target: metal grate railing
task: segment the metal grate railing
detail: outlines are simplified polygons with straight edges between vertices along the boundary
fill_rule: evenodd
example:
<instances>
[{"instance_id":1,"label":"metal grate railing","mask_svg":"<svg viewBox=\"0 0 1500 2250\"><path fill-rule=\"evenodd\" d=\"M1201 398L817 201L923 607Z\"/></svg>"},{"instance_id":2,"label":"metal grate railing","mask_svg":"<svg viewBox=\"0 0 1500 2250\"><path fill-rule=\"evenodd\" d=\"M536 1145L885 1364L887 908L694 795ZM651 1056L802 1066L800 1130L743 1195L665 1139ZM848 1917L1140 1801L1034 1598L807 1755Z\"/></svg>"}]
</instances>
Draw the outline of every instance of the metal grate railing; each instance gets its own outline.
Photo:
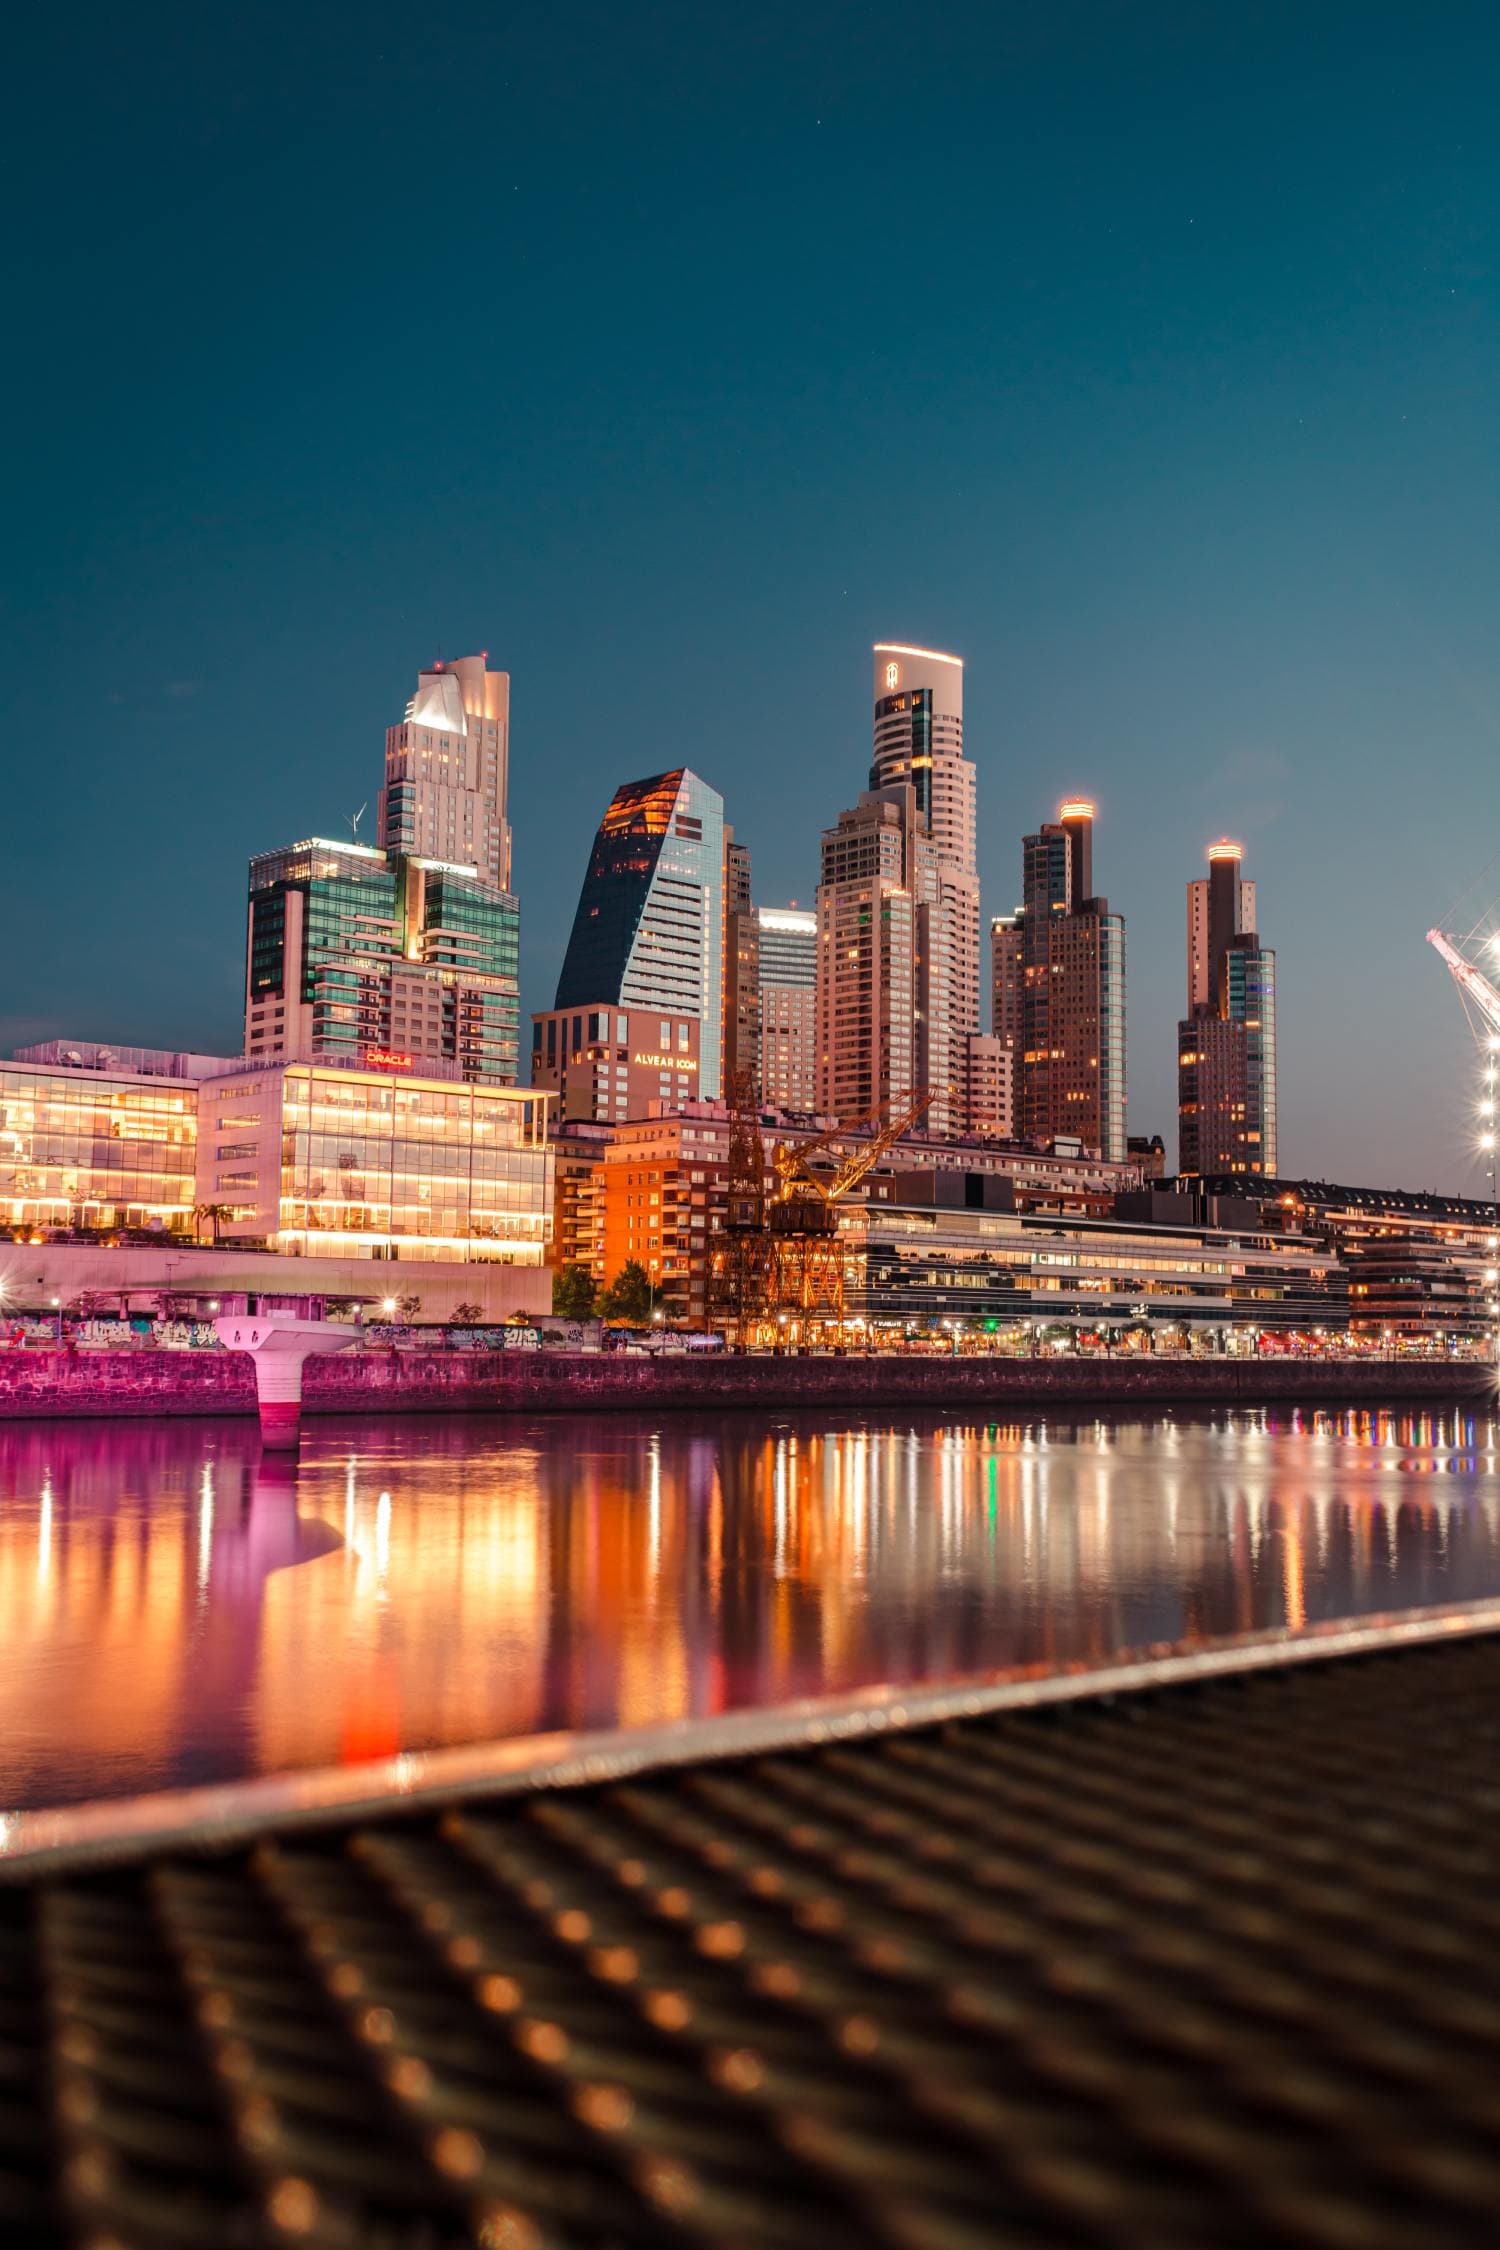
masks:
<instances>
[{"instance_id":1,"label":"metal grate railing","mask_svg":"<svg viewBox=\"0 0 1500 2250\"><path fill-rule=\"evenodd\" d=\"M941 2250L1326 2245L1332 2250L1431 2250L1500 2236L1500 1636L971 1719L859 1743L692 1766L593 1787L399 1814L91 1873L39 1872L0 1891L0 2241L106 2250L300 2243L377 2250L718 2246L725 2250Z\"/></svg>"}]
</instances>

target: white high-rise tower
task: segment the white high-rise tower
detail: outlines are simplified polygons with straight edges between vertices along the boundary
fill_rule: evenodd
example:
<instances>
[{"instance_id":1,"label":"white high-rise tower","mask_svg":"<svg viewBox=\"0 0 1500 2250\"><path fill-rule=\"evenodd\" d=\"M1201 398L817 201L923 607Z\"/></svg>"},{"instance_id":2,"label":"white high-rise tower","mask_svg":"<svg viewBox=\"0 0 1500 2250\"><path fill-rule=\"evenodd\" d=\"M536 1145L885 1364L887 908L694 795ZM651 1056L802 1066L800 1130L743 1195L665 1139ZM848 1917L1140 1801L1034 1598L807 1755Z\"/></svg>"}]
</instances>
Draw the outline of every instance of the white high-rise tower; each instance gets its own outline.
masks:
<instances>
[{"instance_id":1,"label":"white high-rise tower","mask_svg":"<svg viewBox=\"0 0 1500 2250\"><path fill-rule=\"evenodd\" d=\"M511 832L508 816L509 674L488 670L486 654L437 665L421 673L403 722L387 730L385 783L380 796L378 843L390 852L476 868L481 880L505 892L511 888Z\"/></svg>"},{"instance_id":2,"label":"white high-rise tower","mask_svg":"<svg viewBox=\"0 0 1500 2250\"><path fill-rule=\"evenodd\" d=\"M935 1088L937 1098L929 1115L929 1129L940 1132L958 1129L967 1037L980 1029L980 905L976 850L976 771L963 752L963 661L952 654L884 642L874 647L874 753L870 779L871 790L909 783L914 793L918 836L913 856L915 1073L917 1086Z\"/></svg>"}]
</instances>

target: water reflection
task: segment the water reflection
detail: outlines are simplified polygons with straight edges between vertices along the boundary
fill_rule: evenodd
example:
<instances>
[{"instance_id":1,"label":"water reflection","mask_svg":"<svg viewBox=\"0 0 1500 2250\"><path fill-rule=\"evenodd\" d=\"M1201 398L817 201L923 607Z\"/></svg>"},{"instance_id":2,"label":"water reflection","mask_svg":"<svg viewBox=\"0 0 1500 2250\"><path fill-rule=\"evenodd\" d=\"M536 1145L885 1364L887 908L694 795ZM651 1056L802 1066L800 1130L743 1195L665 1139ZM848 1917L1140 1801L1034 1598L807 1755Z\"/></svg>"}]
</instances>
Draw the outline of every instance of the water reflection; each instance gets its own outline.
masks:
<instances>
[{"instance_id":1,"label":"water reflection","mask_svg":"<svg viewBox=\"0 0 1500 2250\"><path fill-rule=\"evenodd\" d=\"M296 1464L265 1457L245 1424L17 1426L0 1432L0 1805L31 1805L553 1728L646 1723L881 1681L934 1679L1011 1664L1099 1659L1126 1648L1500 1592L1496 1424L1484 1418L1302 1412L1169 1420L973 1423L751 1417L314 1423Z\"/></svg>"}]
</instances>

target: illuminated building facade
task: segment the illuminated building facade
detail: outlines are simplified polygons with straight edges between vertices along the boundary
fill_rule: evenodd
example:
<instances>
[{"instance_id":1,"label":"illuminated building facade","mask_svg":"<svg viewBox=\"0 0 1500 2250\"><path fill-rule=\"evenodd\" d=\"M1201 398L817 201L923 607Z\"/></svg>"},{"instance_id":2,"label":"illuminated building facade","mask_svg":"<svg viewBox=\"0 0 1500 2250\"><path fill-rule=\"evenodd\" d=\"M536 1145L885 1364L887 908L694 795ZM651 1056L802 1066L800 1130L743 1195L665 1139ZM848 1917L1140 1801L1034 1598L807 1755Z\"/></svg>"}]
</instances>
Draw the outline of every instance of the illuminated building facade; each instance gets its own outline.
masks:
<instances>
[{"instance_id":1,"label":"illuminated building facade","mask_svg":"<svg viewBox=\"0 0 1500 2250\"><path fill-rule=\"evenodd\" d=\"M390 1032L389 988L392 971L401 956L396 875L379 849L315 838L250 860L245 1047L253 1055L359 1056L365 1046L388 1042Z\"/></svg>"},{"instance_id":2,"label":"illuminated building facade","mask_svg":"<svg viewBox=\"0 0 1500 2250\"><path fill-rule=\"evenodd\" d=\"M297 1061L246 1065L201 1087L196 1201L229 1207L220 1229L225 1243L253 1241L283 1253L351 1258L495 1261L541 1267L550 1237L553 1161L547 1138L548 1097L522 1090L419 1075L403 1068L375 1069Z\"/></svg>"},{"instance_id":3,"label":"illuminated building facade","mask_svg":"<svg viewBox=\"0 0 1500 2250\"><path fill-rule=\"evenodd\" d=\"M57 1230L114 1235L124 1232L192 1235L195 1229L198 1087L190 1078L124 1069L15 1060L0 1064L0 1223L19 1234Z\"/></svg>"},{"instance_id":4,"label":"illuminated building facade","mask_svg":"<svg viewBox=\"0 0 1500 2250\"><path fill-rule=\"evenodd\" d=\"M852 1120L882 1103L896 1109L910 1101L917 1079L918 1038L915 1017L917 855L919 842L914 789L906 783L864 793L821 838L821 876L817 893L816 1069L817 1109L826 1114Z\"/></svg>"},{"instance_id":5,"label":"illuminated building facade","mask_svg":"<svg viewBox=\"0 0 1500 2250\"><path fill-rule=\"evenodd\" d=\"M1072 1217L1066 1223L999 1208L976 1208L956 1193L959 1181L940 1182L951 1200L907 1201L913 1181L897 1176L891 1202L875 1201L851 1209L841 1222L853 1262L849 1310L877 1323L996 1322L1002 1329L1024 1324L1083 1329L1179 1325L1191 1332L1342 1329L1349 1319L1349 1282L1339 1262L1324 1246L1287 1237L1278 1230L1155 1227L1116 1219Z\"/></svg>"},{"instance_id":6,"label":"illuminated building facade","mask_svg":"<svg viewBox=\"0 0 1500 2250\"><path fill-rule=\"evenodd\" d=\"M373 1050L408 1054L415 1063L455 1063L464 1077L510 1086L518 1077L519 1005L519 915L515 897L482 881L476 867L394 856L375 848L313 838L250 862L246 994L246 1054L253 1058L359 1062Z\"/></svg>"},{"instance_id":7,"label":"illuminated building facade","mask_svg":"<svg viewBox=\"0 0 1500 2250\"><path fill-rule=\"evenodd\" d=\"M812 1112L817 1102L817 995L818 921L815 913L794 908L759 908L756 913L758 929L758 993L761 1096L769 1108Z\"/></svg>"},{"instance_id":8,"label":"illuminated building facade","mask_svg":"<svg viewBox=\"0 0 1500 2250\"><path fill-rule=\"evenodd\" d=\"M723 798L691 770L683 768L623 786L614 796L596 834L556 992L553 1014L640 1010L661 1020L690 1018L698 1021L697 1088L704 1097L716 1098L721 1091L725 915L725 837Z\"/></svg>"},{"instance_id":9,"label":"illuminated building facade","mask_svg":"<svg viewBox=\"0 0 1500 2250\"><path fill-rule=\"evenodd\" d=\"M403 721L386 732L385 779L379 802L379 843L393 855L469 866L491 890L510 892L513 843L508 819L509 675L489 670L485 654L441 664L421 673Z\"/></svg>"},{"instance_id":10,"label":"illuminated building facade","mask_svg":"<svg viewBox=\"0 0 1500 2250\"><path fill-rule=\"evenodd\" d=\"M991 1030L1012 1055L1014 1076L1018 1084L1025 1043L1024 1006L1024 912L1019 909L1011 915L993 917L990 926L991 956Z\"/></svg>"},{"instance_id":11,"label":"illuminated building facade","mask_svg":"<svg viewBox=\"0 0 1500 2250\"><path fill-rule=\"evenodd\" d=\"M614 1136L611 1126L573 1118L554 1125L552 1140L554 1159L554 1213L551 1263L557 1268L580 1267L600 1283L604 1277L603 1206L600 1188L603 1162Z\"/></svg>"},{"instance_id":12,"label":"illuminated building facade","mask_svg":"<svg viewBox=\"0 0 1500 2250\"><path fill-rule=\"evenodd\" d=\"M1179 1173L1189 1176L1236 1173L1270 1175L1277 1170L1276 967L1274 951L1262 946L1255 928L1255 885L1242 879L1242 846L1223 838L1209 847L1209 876L1188 884L1187 953L1189 1011L1178 1032Z\"/></svg>"},{"instance_id":13,"label":"illuminated building facade","mask_svg":"<svg viewBox=\"0 0 1500 2250\"><path fill-rule=\"evenodd\" d=\"M916 1031L915 1084L938 1089L929 1117L933 1131L959 1130L957 1103L949 1092L961 1080L961 1041L980 1028L980 901L976 851L976 774L963 749L963 661L943 652L884 642L873 649L874 733L871 790L910 783L915 801L914 836L909 869L914 908L912 1013Z\"/></svg>"},{"instance_id":14,"label":"illuminated building facade","mask_svg":"<svg viewBox=\"0 0 1500 2250\"><path fill-rule=\"evenodd\" d=\"M698 1097L701 1021L694 1015L663 1016L641 1008L596 1007L587 1009L554 1009L533 1016L531 1085L554 1096L556 1120L618 1122L645 1115L651 1104L668 1105Z\"/></svg>"},{"instance_id":15,"label":"illuminated building facade","mask_svg":"<svg viewBox=\"0 0 1500 2250\"><path fill-rule=\"evenodd\" d=\"M1021 1036L1015 1124L1022 1137L1042 1143L1075 1139L1112 1162L1126 1158L1125 925L1093 888L1093 803L1077 798L1064 803L1057 819L1023 841L1023 904L1016 914L992 922L992 1020L998 1037Z\"/></svg>"},{"instance_id":16,"label":"illuminated building facade","mask_svg":"<svg viewBox=\"0 0 1500 2250\"><path fill-rule=\"evenodd\" d=\"M1014 1133L1014 1104L1015 1054L1000 1037L971 1031L958 1043L957 1058L958 1071L956 1108L958 1131L973 1136L1009 1139Z\"/></svg>"},{"instance_id":17,"label":"illuminated building facade","mask_svg":"<svg viewBox=\"0 0 1500 2250\"><path fill-rule=\"evenodd\" d=\"M730 1113L724 1103L691 1104L673 1114L633 1121L616 1130L598 1175L596 1230L602 1249L603 1278L611 1281L628 1261L637 1260L648 1274L657 1306L667 1322L701 1329L709 1322L713 1308L712 1254L725 1212Z\"/></svg>"},{"instance_id":18,"label":"illuminated building facade","mask_svg":"<svg viewBox=\"0 0 1500 2250\"><path fill-rule=\"evenodd\" d=\"M1315 1241L1337 1256L1349 1276L1351 1323L1357 1332L1411 1341L1492 1337L1493 1323L1487 1300L1494 1293L1500 1250L1493 1203L1414 1190L1365 1187L1226 1172L1193 1183L1209 1205L1228 1197L1259 1212L1262 1221ZM1192 1200L1185 1196L1157 1197L1157 1205Z\"/></svg>"},{"instance_id":19,"label":"illuminated building facade","mask_svg":"<svg viewBox=\"0 0 1500 2250\"><path fill-rule=\"evenodd\" d=\"M724 896L725 909L722 1083L727 1094L741 1093L753 1104L761 1099L761 1042L759 996L759 927L751 897L751 860L748 847L734 841L726 828Z\"/></svg>"}]
</instances>

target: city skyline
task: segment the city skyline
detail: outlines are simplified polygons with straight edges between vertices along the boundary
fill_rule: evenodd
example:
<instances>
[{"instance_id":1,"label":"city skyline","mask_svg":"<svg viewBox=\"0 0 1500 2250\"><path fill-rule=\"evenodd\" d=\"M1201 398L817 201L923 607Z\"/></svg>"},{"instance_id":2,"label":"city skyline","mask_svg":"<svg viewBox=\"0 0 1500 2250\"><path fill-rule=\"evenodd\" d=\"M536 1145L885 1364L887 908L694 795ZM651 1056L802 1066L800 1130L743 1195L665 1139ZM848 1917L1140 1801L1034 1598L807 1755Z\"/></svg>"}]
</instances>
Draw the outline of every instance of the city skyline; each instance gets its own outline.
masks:
<instances>
[{"instance_id":1,"label":"city skyline","mask_svg":"<svg viewBox=\"0 0 1500 2250\"><path fill-rule=\"evenodd\" d=\"M1483 238L1497 183L1485 98L1495 35L1490 12L1334 8L1271 7L1244 26L1185 12L949 10L913 44L879 5L860 22L780 9L729 31L682 14L635 26L590 9L517 25L462 17L465 87L501 130L504 158L464 142L415 172L385 163L387 120L431 68L417 30L380 8L354 53L330 10L281 26L190 24L154 49L103 43L72 71L77 139L60 174L33 114L18 120L27 318L52 347L19 365L4 678L18 854L4 902L0 1046L61 1033L217 1050L237 1043L243 857L296 835L345 835L412 663L485 646L514 679L511 808L523 919L522 1019L547 1003L577 884L580 826L623 777L689 762L724 791L765 901L812 903L818 825L837 816L865 762L862 667L883 634L963 653L985 913L1013 907L1015 840L1065 793L1091 796L1110 835L1110 894L1131 928L1131 1133L1173 1133L1182 873L1221 832L1245 841L1281 961L1281 1145L1298 1171L1475 1192L1467 1032L1424 936L1492 857L1489 812L1454 819L1494 760L1493 285ZM409 305L472 277L454 352L392 348ZM907 161L893 174L872 131L900 43ZM39 84L62 68L54 26L27 22L16 67ZM169 276L216 274L183 324L161 313ZM810 834L784 817L802 792L818 798ZM143 880L171 839L173 882ZM56 803L60 735L73 788Z\"/></svg>"},{"instance_id":2,"label":"city skyline","mask_svg":"<svg viewBox=\"0 0 1500 2250\"><path fill-rule=\"evenodd\" d=\"M491 837L476 855L514 880L512 862L513 832L506 815L509 756L509 672L487 672L488 654L487 650L479 657L459 659L433 659L430 665L420 671L417 693L407 703L406 722L386 729L386 785L380 790L378 804L378 832L383 840L380 849L360 845L357 840L358 822L367 808L363 805L358 816L351 817L351 837L348 841L317 837L308 842L250 856L252 912L247 934L246 951L242 957L243 1045L247 1057L281 1051L280 1027L273 1038L268 1030L252 1030L250 999L255 971L256 945L254 907L256 882L267 878L258 874L258 870L270 870L270 879L283 883L289 869L294 883L307 881L308 867L299 863L298 856L323 854L328 863L320 872L327 876L368 874L383 867L389 846L393 868L403 865L399 855L402 842L446 845L473 851L473 840L424 832L403 837L396 824L401 815L391 783L406 780L407 797L415 799L418 807L426 807L430 800L436 812L423 811L428 826L446 819L451 830L454 821L476 818L465 806L484 806L487 791L495 792L499 810ZM846 809L832 829L823 831L825 867L829 842L840 834L844 823L852 822L861 805L881 814L887 823L894 822L904 839L899 848L899 879L904 884L911 878L915 862L909 866L914 845L925 869L930 861L951 866L962 879L966 861L971 864L975 855L972 840L976 832L983 834L984 821L976 815L975 769L963 754L962 711L963 658L909 643L878 640L870 645L875 664L876 708L876 746L874 760L869 769L870 790L859 795L854 810ZM513 1023L508 1035L514 1060L506 1066L509 1075L504 1082L535 1085L558 1090L564 1080L554 1075L553 1056L547 1055L545 1068L540 1068L542 1027L550 1016L560 1020L569 1012L588 1005L581 996L586 985L591 990L602 981L585 973L587 963L580 963L579 948L582 941L586 952L597 949L600 939L584 939L589 899L601 878L599 855L616 826L624 836L637 819L637 800L644 806L647 792L665 793L663 800L668 817L688 803L688 794L678 803L679 790L691 794L693 810L702 811L701 798L711 805L714 833L709 839L705 867L712 867L728 886L720 902L723 932L726 940L736 904L756 918L768 912L785 924L801 919L811 934L817 932L817 913L798 914L781 907L769 907L762 897L756 895L752 909L750 870L753 856L747 843L736 843L725 800L709 781L683 768L639 782L623 783L613 793L601 827L596 833L590 860L556 976L556 992L551 1005L532 1008L532 1042L528 1061L527 1044ZM978 1114L966 1124L962 1102L966 1088L978 1084L971 1075L976 1068L985 1074L998 1065L987 1049L1017 1049L1011 1068L1012 1086L1004 1106L1011 1115L1009 1130L999 1130L996 1138L1022 1140L1047 1140L1053 1132L1070 1130L1070 1122L1060 1110L1055 1117L1047 1103L1041 1105L1049 1112L1044 1120L1039 1115L1028 1120L1026 1100L1023 1091L1028 1075L1019 1051L1025 1047L1026 1031L1018 997L1022 972L1021 935L1029 919L1022 904L1009 913L993 913L983 901L972 878L964 895L976 914L976 940L981 917L987 932L984 964L972 995L968 993L965 979L965 999L971 998L976 1015L979 1050L966 1059L964 1052L965 1034L959 1029L952 1034L953 1054L951 1073L944 1081L945 1090L951 1097L951 1115L937 1120L939 1134L995 1130L990 1125L978 1122ZM411 723L426 716L438 725L456 726L461 736L467 723L461 699L473 695L479 698L473 708L498 720L499 743L498 780L493 755L486 779L476 771L451 790L445 777L438 781L408 779L408 741L441 741L442 736L418 736ZM691 1061L677 1060L676 1068L691 1071L693 1078L672 1082L668 1076L631 1068L629 1074L633 1095L641 1095L648 1077L651 1081L650 1091L667 1100L721 1098L721 1086L702 1083L699 1077L706 1024L710 1051L717 1057L719 1047L730 1031L732 1004L723 980L724 964L717 962L708 966L708 988L719 991L720 1007L694 1011L691 1026L685 1022L676 1027L676 1042L685 1058L691 1048ZM613 978L605 975L601 984L610 986L608 1004L637 1008L640 1016L631 1015L631 1042L647 1045L646 1020L658 1007L680 1013L685 1005L685 990L667 995L664 988L658 991L654 972L648 972L643 983L640 966L633 971L636 982L647 995L643 1002L638 992L635 1000L613 988L631 975L628 963L638 955L641 937L651 946L660 946L661 936L650 936L655 924L649 902L656 889L656 875L646 874L642 900L647 909L638 927L630 913L605 943L608 953L620 952ZM1049 848L1048 839L1062 839L1066 858L1080 859L1077 875L1065 871L1058 879L1070 896L1080 880L1084 888L1077 895L1083 898L1092 886L1092 831L1098 809L1092 800L1075 797L1063 799L1055 824L1044 824L1039 834L1029 834L1021 838L1025 868L1019 888L1026 895L1033 889L1033 862L1040 871L1039 853ZM952 739L947 746L947 756L931 759L931 715L915 713L916 697L912 698L913 716L907 719L908 696L892 694L904 671L914 678L925 668L928 678L934 676L933 667L954 666L959 680L948 725ZM1210 905L1213 889L1207 878L1193 881L1188 885L1188 939L1187 946L1188 996L1191 1009L1197 1011L1212 981L1209 956L1212 948ZM1231 861L1235 872L1233 911L1227 928L1248 933L1248 942L1256 946L1257 882L1238 876L1244 847L1221 837L1205 848L1212 876L1217 862L1220 876ZM906 1063L889 1082L882 1081L886 1106L899 1107L918 1086L920 1074L916 1064L920 1035L918 1028L923 1010L918 1006ZM415 1039L399 1035L403 1026L388 1021L362 1033L355 1027L346 1033L345 1043L380 1046L392 1042L420 1053L422 1044L419 1027ZM1269 1049L1271 1059L1270 1138L1274 1147L1276 1140L1276 1049L1277 1045L1274 952L1265 953L1271 984L1271 1015ZM872 1080L870 1088L857 1087L854 1096L835 1101L812 1099L792 1107L836 1109L841 1116L871 1105L877 1081ZM909 957L904 973L914 981L918 948L916 934L919 901L924 895L924 878L919 872L910 887L911 928L905 941ZM618 1092L614 1102L586 1101L582 1109L565 1100L558 1114L624 1118ZM439 881L442 875L460 878L477 872L472 866L453 865L417 858L410 863L414 868L437 868L438 872L427 880ZM284 1051L311 1058L336 1049L326 1047L318 1037L310 1034L290 1041ZM1124 1121L1119 1121L1105 1137L1107 1144L1099 1152L1117 1161L1124 1156L1125 1132ZM1182 1066L1187 1059L1181 1052L1186 1026L1179 1021L1173 1046L1178 1066L1177 1128L1181 1132ZM934 796L933 780L916 769L936 763L940 777L945 764L961 777L961 782L948 782L946 796L941 785ZM454 702L456 717L443 718L432 699L446 691ZM691 837L685 847L690 854L702 851L701 820L690 821ZM1274 1161L1263 1167L1271 1176L1282 1170L1288 1178L1296 1175L1299 1169L1294 1161L1281 1166ZM1154 1134L1167 1141L1172 1121L1169 1117L1167 1131L1153 1124L1142 1124L1137 1128L1142 1137ZM815 1055L807 1069L813 1095L818 1093L818 1067ZM124 1046L125 1042L106 1037L93 1042L106 1052ZM1240 1168L1227 1160L1224 1164L1206 1163L1201 1168L1210 1172ZM679 832L673 848L679 852L684 848L682 823L668 821ZM813 1047L818 1046L811 992L808 996L809 1023L814 1024ZM939 846L935 853L927 838L941 834L949 847ZM546 963L535 969L537 978L552 982ZM1017 947L1014 963L1003 969L1009 945ZM513 889L505 900L514 918L517 899ZM610 874L604 889L611 892L618 887L618 877ZM655 832L657 822L649 816L641 833ZM977 1095L978 1112L987 1107L987 1091ZM920 744L917 738L918 725L926 725L930 731ZM1085 1147L1097 1147L1100 1135L1085 1136ZM482 756L482 725L475 743L475 755ZM892 714L897 705L900 711L898 740ZM1114 972L1116 987L1125 980L1117 963ZM774 1099L769 1091L761 1091L761 1102L769 1105ZM906 730L909 723L913 729L911 749L906 746ZM432 1051L441 1060L443 1043L439 1038ZM929 885L935 912L940 893ZM666 1041L670 1026L660 1025L660 1040ZM618 1037L625 1039L625 1018L621 1016ZM752 1072L752 1083L759 1085L759 1063ZM754 972L749 989L758 989L758 971ZM722 1077L722 1066L716 1058L711 1067ZM635 1062L654 1061L654 1057L636 1055ZM1181 1168L1191 1171L1198 1167L1184 1160ZM521 1006L524 1012L526 987L523 982ZM1109 918L1117 924L1124 920L1118 913ZM640 1114L633 1099L629 1114ZM814 897L820 896L822 885L814 885ZM1130 1114L1128 1123L1135 1128L1136 1116ZM1098 906L1107 910L1109 902L1101 899ZM1117 1080L1121 1070L1118 1061L1114 1065ZM399 900L402 894L399 883L394 894ZM383 941L376 951L388 950ZM420 897L415 912L422 912ZM484 824L482 808L477 817ZM415 776L418 768L411 766L411 774ZM958 838L956 851L951 839ZM303 1011L311 1019L312 1009ZM887 661L898 656L902 662ZM389 1002L384 1012L390 1017Z\"/></svg>"}]
</instances>

